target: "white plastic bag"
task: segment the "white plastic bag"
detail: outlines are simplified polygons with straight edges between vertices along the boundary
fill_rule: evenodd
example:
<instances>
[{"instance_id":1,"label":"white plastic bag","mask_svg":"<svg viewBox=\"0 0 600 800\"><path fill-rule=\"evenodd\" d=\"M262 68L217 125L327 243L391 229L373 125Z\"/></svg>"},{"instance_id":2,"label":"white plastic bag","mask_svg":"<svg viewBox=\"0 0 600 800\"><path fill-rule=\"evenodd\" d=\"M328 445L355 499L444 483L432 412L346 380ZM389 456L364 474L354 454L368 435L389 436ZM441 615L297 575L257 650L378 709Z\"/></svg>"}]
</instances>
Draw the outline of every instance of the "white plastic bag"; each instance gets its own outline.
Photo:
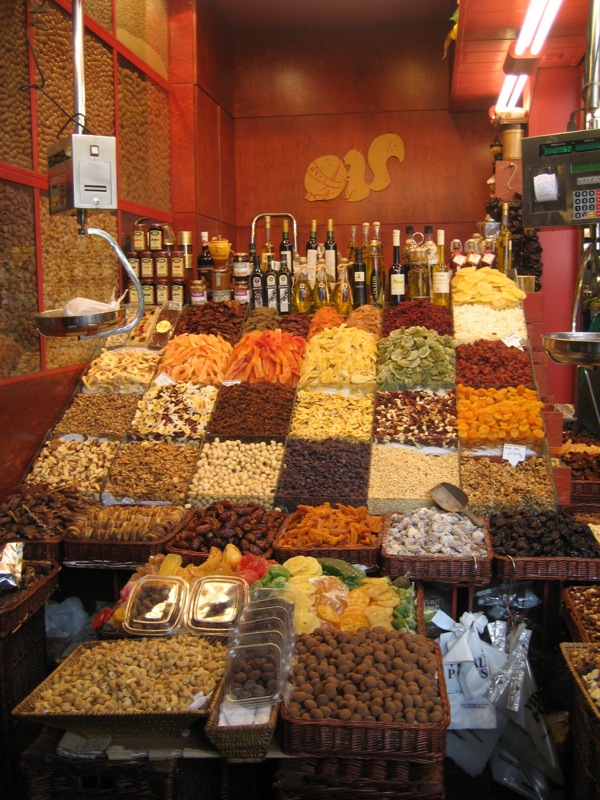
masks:
<instances>
[{"instance_id":1,"label":"white plastic bag","mask_svg":"<svg viewBox=\"0 0 600 800\"><path fill-rule=\"evenodd\" d=\"M90 620L80 599L76 597L70 597L59 603L50 602L46 605L45 612L45 624L47 637L68 640L75 638L86 624Z\"/></svg>"}]
</instances>

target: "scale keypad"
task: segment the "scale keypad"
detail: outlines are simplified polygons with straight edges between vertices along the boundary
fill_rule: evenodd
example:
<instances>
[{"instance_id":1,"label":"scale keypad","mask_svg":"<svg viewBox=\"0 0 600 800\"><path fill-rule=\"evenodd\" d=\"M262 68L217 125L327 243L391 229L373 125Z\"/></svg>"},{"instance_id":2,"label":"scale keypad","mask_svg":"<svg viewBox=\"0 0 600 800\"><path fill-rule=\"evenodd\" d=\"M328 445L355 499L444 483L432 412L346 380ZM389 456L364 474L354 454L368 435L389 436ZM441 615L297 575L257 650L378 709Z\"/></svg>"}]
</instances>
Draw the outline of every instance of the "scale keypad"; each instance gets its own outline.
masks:
<instances>
[{"instance_id":1,"label":"scale keypad","mask_svg":"<svg viewBox=\"0 0 600 800\"><path fill-rule=\"evenodd\" d=\"M584 189L573 191L573 214L575 220L588 219L600 219L600 189Z\"/></svg>"}]
</instances>

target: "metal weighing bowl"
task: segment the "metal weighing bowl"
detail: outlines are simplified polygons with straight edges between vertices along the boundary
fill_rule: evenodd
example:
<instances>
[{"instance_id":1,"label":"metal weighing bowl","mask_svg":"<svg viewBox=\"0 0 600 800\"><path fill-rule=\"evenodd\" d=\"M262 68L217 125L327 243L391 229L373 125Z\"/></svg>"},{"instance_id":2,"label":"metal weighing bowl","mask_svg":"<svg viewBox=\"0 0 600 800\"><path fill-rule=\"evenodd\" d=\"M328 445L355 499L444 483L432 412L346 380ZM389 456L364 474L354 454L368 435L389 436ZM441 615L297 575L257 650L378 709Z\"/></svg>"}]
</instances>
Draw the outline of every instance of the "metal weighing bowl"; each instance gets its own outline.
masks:
<instances>
[{"instance_id":1,"label":"metal weighing bowl","mask_svg":"<svg viewBox=\"0 0 600 800\"><path fill-rule=\"evenodd\" d=\"M61 309L35 313L34 318L36 328L41 335L48 337L83 336L92 336L104 332L108 333L123 324L126 318L126 308L118 309L95 314L75 316L65 316Z\"/></svg>"},{"instance_id":2,"label":"metal weighing bowl","mask_svg":"<svg viewBox=\"0 0 600 800\"><path fill-rule=\"evenodd\" d=\"M591 367L600 366L600 333L582 332L566 332L562 333L551 333L543 336L543 346L545 351L551 359L557 363L570 365Z\"/></svg>"}]
</instances>

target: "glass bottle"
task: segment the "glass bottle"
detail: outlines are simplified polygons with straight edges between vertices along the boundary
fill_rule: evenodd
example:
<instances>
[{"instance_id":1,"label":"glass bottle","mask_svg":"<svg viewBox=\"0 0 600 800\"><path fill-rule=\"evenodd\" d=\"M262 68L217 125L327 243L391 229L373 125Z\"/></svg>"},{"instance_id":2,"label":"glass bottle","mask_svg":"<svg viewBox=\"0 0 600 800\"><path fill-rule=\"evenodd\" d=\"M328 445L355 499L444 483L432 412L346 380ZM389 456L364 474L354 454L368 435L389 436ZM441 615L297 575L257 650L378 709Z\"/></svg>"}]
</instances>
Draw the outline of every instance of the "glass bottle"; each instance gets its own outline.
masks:
<instances>
[{"instance_id":1,"label":"glass bottle","mask_svg":"<svg viewBox=\"0 0 600 800\"><path fill-rule=\"evenodd\" d=\"M509 206L508 202L502 202L502 218L500 231L496 240L496 268L505 275L509 275L512 269L512 235L509 228Z\"/></svg>"},{"instance_id":2,"label":"glass bottle","mask_svg":"<svg viewBox=\"0 0 600 800\"><path fill-rule=\"evenodd\" d=\"M132 227L132 249L138 253L147 249L147 229L145 223L142 221L147 219L145 216L135 221Z\"/></svg>"},{"instance_id":3,"label":"glass bottle","mask_svg":"<svg viewBox=\"0 0 600 800\"><path fill-rule=\"evenodd\" d=\"M205 280L207 287L211 287L212 283L212 274L214 267L214 262L210 253L208 244L209 240L208 232L202 230L201 235L201 251L197 259L197 270L198 278L202 278ZM210 288L209 291L209 300L211 296Z\"/></svg>"},{"instance_id":4,"label":"glass bottle","mask_svg":"<svg viewBox=\"0 0 600 800\"><path fill-rule=\"evenodd\" d=\"M479 268L481 260L481 255L478 251L476 242L472 237L465 242L465 252L466 260L464 266L466 267Z\"/></svg>"},{"instance_id":5,"label":"glass bottle","mask_svg":"<svg viewBox=\"0 0 600 800\"><path fill-rule=\"evenodd\" d=\"M414 238L414 226L405 226L405 242L402 251L401 265L405 278L405 299L412 299L410 292L410 286L408 280L411 265L410 254L417 246L417 244Z\"/></svg>"},{"instance_id":6,"label":"glass bottle","mask_svg":"<svg viewBox=\"0 0 600 800\"><path fill-rule=\"evenodd\" d=\"M275 255L275 249L271 239L271 219L270 215L265 215L265 241L261 249L261 267L264 273L266 272L268 267L268 257L270 256L274 261Z\"/></svg>"},{"instance_id":7,"label":"glass bottle","mask_svg":"<svg viewBox=\"0 0 600 800\"><path fill-rule=\"evenodd\" d=\"M316 268L318 257L317 226L316 218L311 220L310 235L306 245L306 262L308 267Z\"/></svg>"},{"instance_id":8,"label":"glass bottle","mask_svg":"<svg viewBox=\"0 0 600 800\"><path fill-rule=\"evenodd\" d=\"M426 250L428 262L432 265L436 263L438 255L438 250L433 240L433 230L432 226L428 225L424 227L424 236L423 245Z\"/></svg>"},{"instance_id":9,"label":"glass bottle","mask_svg":"<svg viewBox=\"0 0 600 800\"><path fill-rule=\"evenodd\" d=\"M289 314L291 309L291 301L291 270L289 269L287 260L281 260L279 270L276 274L277 298L278 310L280 314Z\"/></svg>"},{"instance_id":10,"label":"glass bottle","mask_svg":"<svg viewBox=\"0 0 600 800\"><path fill-rule=\"evenodd\" d=\"M352 268L353 307L357 308L367 303L366 286L366 268L363 261L362 248L357 247L355 251L355 259Z\"/></svg>"},{"instance_id":11,"label":"glass bottle","mask_svg":"<svg viewBox=\"0 0 600 800\"><path fill-rule=\"evenodd\" d=\"M365 257L368 250L370 238L369 234L370 226L370 222L362 222L362 233L363 237L362 242L362 247L363 257Z\"/></svg>"},{"instance_id":12,"label":"glass bottle","mask_svg":"<svg viewBox=\"0 0 600 800\"><path fill-rule=\"evenodd\" d=\"M273 265L273 259L272 255L267 255L267 267L264 275L265 297L265 305L276 310L278 309L277 296L277 275Z\"/></svg>"},{"instance_id":13,"label":"glass bottle","mask_svg":"<svg viewBox=\"0 0 600 800\"><path fill-rule=\"evenodd\" d=\"M373 222L373 238L377 243L379 250L381 259L382 267L383 268L384 259L383 246L380 237L380 229L381 225L380 222Z\"/></svg>"},{"instance_id":14,"label":"glass bottle","mask_svg":"<svg viewBox=\"0 0 600 800\"><path fill-rule=\"evenodd\" d=\"M383 266L379 244L376 239L372 239L369 245L366 264L366 273L367 303L379 307L383 307L384 287L384 281Z\"/></svg>"},{"instance_id":15,"label":"glass bottle","mask_svg":"<svg viewBox=\"0 0 600 800\"><path fill-rule=\"evenodd\" d=\"M400 229L395 229L392 236L393 246L393 262L389 271L389 302L391 306L397 306L406 299L406 274L400 262Z\"/></svg>"},{"instance_id":16,"label":"glass bottle","mask_svg":"<svg viewBox=\"0 0 600 800\"><path fill-rule=\"evenodd\" d=\"M302 313L309 313L313 304L313 294L307 274L307 259L302 256L299 260L298 270L295 275L293 284L292 299L292 311Z\"/></svg>"},{"instance_id":17,"label":"glass bottle","mask_svg":"<svg viewBox=\"0 0 600 800\"><path fill-rule=\"evenodd\" d=\"M453 272L458 272L466 264L466 257L462 250L462 245L461 241L457 239L453 239L451 243L451 250L452 254L450 264Z\"/></svg>"},{"instance_id":18,"label":"glass bottle","mask_svg":"<svg viewBox=\"0 0 600 800\"><path fill-rule=\"evenodd\" d=\"M286 262L289 275L291 276L293 267L293 248L289 238L289 222L287 218L282 219L282 240L279 247L280 261L280 271L283 267Z\"/></svg>"},{"instance_id":19,"label":"glass bottle","mask_svg":"<svg viewBox=\"0 0 600 800\"><path fill-rule=\"evenodd\" d=\"M251 277L251 287L252 303L255 308L261 307L265 305L265 277L261 268L260 257L257 253L253 243L250 244L250 256L253 266Z\"/></svg>"},{"instance_id":20,"label":"glass bottle","mask_svg":"<svg viewBox=\"0 0 600 800\"><path fill-rule=\"evenodd\" d=\"M338 281L335 287L333 295L333 304L338 313L342 316L348 316L353 309L352 292L352 288L348 276L348 259L341 259L338 268Z\"/></svg>"},{"instance_id":21,"label":"glass bottle","mask_svg":"<svg viewBox=\"0 0 600 800\"><path fill-rule=\"evenodd\" d=\"M481 261L482 266L486 266L492 268L494 264L496 256L494 249L493 237L486 237L484 247L484 252L482 256Z\"/></svg>"},{"instance_id":22,"label":"glass bottle","mask_svg":"<svg viewBox=\"0 0 600 800\"><path fill-rule=\"evenodd\" d=\"M326 267L326 263L324 259L319 259L317 264L315 286L313 294L314 306L318 309L322 307L331 305L330 299L330 292L328 276Z\"/></svg>"},{"instance_id":23,"label":"glass bottle","mask_svg":"<svg viewBox=\"0 0 600 800\"><path fill-rule=\"evenodd\" d=\"M347 260L350 265L354 260L355 250L357 246L356 236L357 226L352 224L350 238L347 247Z\"/></svg>"},{"instance_id":24,"label":"glass bottle","mask_svg":"<svg viewBox=\"0 0 600 800\"><path fill-rule=\"evenodd\" d=\"M409 285L410 300L423 299L430 299L430 272L425 248L421 246L417 246L409 253L410 263L410 268L408 277Z\"/></svg>"},{"instance_id":25,"label":"glass bottle","mask_svg":"<svg viewBox=\"0 0 600 800\"><path fill-rule=\"evenodd\" d=\"M178 249L183 252L184 264L184 281L186 286L188 288L194 278L194 267L193 248L192 231L187 231L183 230L178 232L177 239L178 245ZM187 293L189 294L189 288Z\"/></svg>"},{"instance_id":26,"label":"glass bottle","mask_svg":"<svg viewBox=\"0 0 600 800\"><path fill-rule=\"evenodd\" d=\"M329 281L333 284L336 282L337 276L337 245L334 238L333 220L328 218L327 225L327 236L324 247L325 253L324 252L326 269Z\"/></svg>"},{"instance_id":27,"label":"glass bottle","mask_svg":"<svg viewBox=\"0 0 600 800\"><path fill-rule=\"evenodd\" d=\"M434 305L443 306L450 306L450 284L451 272L445 258L445 230L437 229L437 259L436 263L432 265L431 292L431 300Z\"/></svg>"}]
</instances>

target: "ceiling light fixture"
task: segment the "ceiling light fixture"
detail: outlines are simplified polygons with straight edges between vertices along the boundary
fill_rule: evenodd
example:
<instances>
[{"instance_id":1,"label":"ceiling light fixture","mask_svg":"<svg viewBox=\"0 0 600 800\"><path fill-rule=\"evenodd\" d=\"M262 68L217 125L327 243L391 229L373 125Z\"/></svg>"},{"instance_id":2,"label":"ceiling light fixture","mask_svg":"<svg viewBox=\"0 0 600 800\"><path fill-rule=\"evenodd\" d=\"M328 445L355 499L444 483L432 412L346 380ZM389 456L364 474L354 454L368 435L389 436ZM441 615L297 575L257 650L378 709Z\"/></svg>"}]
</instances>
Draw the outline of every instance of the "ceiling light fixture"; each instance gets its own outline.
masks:
<instances>
[{"instance_id":1,"label":"ceiling light fixture","mask_svg":"<svg viewBox=\"0 0 600 800\"><path fill-rule=\"evenodd\" d=\"M508 50L503 67L505 79L496 104L496 111L514 109L518 103L528 78L535 70L540 60L540 53L563 0L531 0L521 29L517 40L511 44Z\"/></svg>"}]
</instances>

